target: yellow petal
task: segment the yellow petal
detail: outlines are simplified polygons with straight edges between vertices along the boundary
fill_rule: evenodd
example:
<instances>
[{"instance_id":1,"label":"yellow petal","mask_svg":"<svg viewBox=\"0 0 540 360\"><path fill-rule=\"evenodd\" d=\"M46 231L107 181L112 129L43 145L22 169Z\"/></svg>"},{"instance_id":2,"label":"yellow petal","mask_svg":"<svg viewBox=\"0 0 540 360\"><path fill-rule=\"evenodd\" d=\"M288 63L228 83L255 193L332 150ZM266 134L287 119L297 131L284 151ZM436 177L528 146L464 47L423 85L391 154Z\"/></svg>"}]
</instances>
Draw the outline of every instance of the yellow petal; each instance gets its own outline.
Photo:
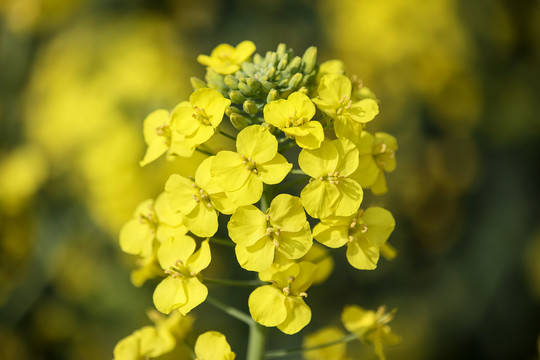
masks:
<instances>
[{"instance_id":1,"label":"yellow petal","mask_svg":"<svg viewBox=\"0 0 540 360\"><path fill-rule=\"evenodd\" d=\"M376 101L372 99L364 99L360 101L352 104L351 108L345 110L344 114L350 118L350 119L360 123L366 123L372 120L379 113L379 109L378 105Z\"/></svg>"},{"instance_id":2,"label":"yellow petal","mask_svg":"<svg viewBox=\"0 0 540 360\"><path fill-rule=\"evenodd\" d=\"M350 98L351 96L351 90L352 88L350 80L345 76L340 74L329 74L322 77L321 81L318 88L318 94L320 98L327 104L335 108L339 107L339 102L343 97Z\"/></svg>"},{"instance_id":3,"label":"yellow petal","mask_svg":"<svg viewBox=\"0 0 540 360\"><path fill-rule=\"evenodd\" d=\"M310 121L299 127L303 130L306 130L308 134L304 135L296 136L295 140L298 145L304 149L315 149L319 147L324 139L324 132L321 124L317 121Z\"/></svg>"},{"instance_id":4,"label":"yellow petal","mask_svg":"<svg viewBox=\"0 0 540 360\"><path fill-rule=\"evenodd\" d=\"M294 232L303 229L306 217L300 198L286 194L280 194L273 199L268 210L268 215L270 215L271 223L285 231Z\"/></svg>"},{"instance_id":5,"label":"yellow petal","mask_svg":"<svg viewBox=\"0 0 540 360\"><path fill-rule=\"evenodd\" d=\"M170 206L167 194L163 191L156 199L154 203L154 209L157 217L160 224L166 224L174 227L182 225L182 215L178 213L173 211Z\"/></svg>"},{"instance_id":6,"label":"yellow petal","mask_svg":"<svg viewBox=\"0 0 540 360\"><path fill-rule=\"evenodd\" d=\"M295 111L294 117L298 119L303 118L311 120L315 114L315 110L316 110L314 105L307 95L299 92L293 92L288 96L288 101L293 104Z\"/></svg>"},{"instance_id":7,"label":"yellow petal","mask_svg":"<svg viewBox=\"0 0 540 360\"><path fill-rule=\"evenodd\" d=\"M137 219L132 219L123 226L120 232L120 248L126 253L134 255L138 255L144 257L150 256L152 252L153 242L155 234L153 229L147 223L142 223Z\"/></svg>"},{"instance_id":8,"label":"yellow petal","mask_svg":"<svg viewBox=\"0 0 540 360\"><path fill-rule=\"evenodd\" d=\"M278 153L276 153L273 159L264 163L257 164L258 178L263 182L267 184L277 184L281 182L286 176L292 168L292 164L288 162L284 156Z\"/></svg>"},{"instance_id":9,"label":"yellow petal","mask_svg":"<svg viewBox=\"0 0 540 360\"><path fill-rule=\"evenodd\" d=\"M209 243L209 240L206 240L201 243L201 246L199 250L195 252L192 256L190 256L186 263L186 265L193 274L198 274L204 269L208 267L211 261L211 255Z\"/></svg>"},{"instance_id":10,"label":"yellow petal","mask_svg":"<svg viewBox=\"0 0 540 360\"><path fill-rule=\"evenodd\" d=\"M214 179L224 190L229 191L237 190L244 185L248 177L252 172L246 169L246 165L241 161L243 161L239 154L231 151L220 151L213 160L211 168L211 175Z\"/></svg>"},{"instance_id":11,"label":"yellow petal","mask_svg":"<svg viewBox=\"0 0 540 360\"><path fill-rule=\"evenodd\" d=\"M194 111L192 106L189 102L185 101L177 105L173 111L171 115L171 129L180 133L184 135L191 135L199 128L201 124L197 120L192 117Z\"/></svg>"},{"instance_id":12,"label":"yellow petal","mask_svg":"<svg viewBox=\"0 0 540 360\"><path fill-rule=\"evenodd\" d=\"M362 270L372 270L376 268L380 253L379 251L379 247L372 245L361 235L357 235L357 237L352 242L348 242L348 246L346 254L348 260L351 265L356 268Z\"/></svg>"},{"instance_id":13,"label":"yellow petal","mask_svg":"<svg viewBox=\"0 0 540 360\"><path fill-rule=\"evenodd\" d=\"M256 288L249 296L248 303L251 316L257 322L265 326L271 327L272 326L276 326L284 322L287 316L287 309L285 303L285 297L281 292L281 291L274 286L270 285L267 285Z\"/></svg>"},{"instance_id":14,"label":"yellow petal","mask_svg":"<svg viewBox=\"0 0 540 360\"><path fill-rule=\"evenodd\" d=\"M176 212L180 212L184 214L189 214L194 209L197 204L193 197L197 195L197 190L193 186L193 181L177 174L174 174L170 176L165 185L165 191L167 195L171 209Z\"/></svg>"},{"instance_id":15,"label":"yellow petal","mask_svg":"<svg viewBox=\"0 0 540 360\"><path fill-rule=\"evenodd\" d=\"M327 181L314 180L306 185L306 187L301 192L300 196L302 204L309 215L316 218L324 218L332 215L338 205L340 193L336 186L328 183Z\"/></svg>"},{"instance_id":16,"label":"yellow petal","mask_svg":"<svg viewBox=\"0 0 540 360\"><path fill-rule=\"evenodd\" d=\"M363 199L363 191L359 184L355 181L348 178L344 178L339 181L337 188L340 193L340 200L335 210L335 216L348 216L353 214L357 212Z\"/></svg>"},{"instance_id":17,"label":"yellow petal","mask_svg":"<svg viewBox=\"0 0 540 360\"><path fill-rule=\"evenodd\" d=\"M327 224L323 221L316 225L313 230L313 237L318 241L326 246L333 248L338 248L344 245L349 241L348 237L349 225L350 221L345 222L340 225Z\"/></svg>"},{"instance_id":18,"label":"yellow petal","mask_svg":"<svg viewBox=\"0 0 540 360\"><path fill-rule=\"evenodd\" d=\"M367 230L365 235L371 244L378 246L380 246L384 244L392 232L395 226L395 221L391 213L386 209L379 207L369 207L361 217L367 226Z\"/></svg>"},{"instance_id":19,"label":"yellow petal","mask_svg":"<svg viewBox=\"0 0 540 360\"><path fill-rule=\"evenodd\" d=\"M250 271L256 271L258 272L267 270L271 265L274 259L275 246L269 237L264 236L252 245L248 247L245 247L238 245L234 248L239 265L243 268Z\"/></svg>"},{"instance_id":20,"label":"yellow petal","mask_svg":"<svg viewBox=\"0 0 540 360\"><path fill-rule=\"evenodd\" d=\"M148 147L144 156L140 163L141 166L145 166L161 156L163 154L169 149L170 139L166 136L162 135L158 135L158 129L163 126L168 127L170 116L168 110L157 110L148 115L144 121L143 130L144 139Z\"/></svg>"},{"instance_id":21,"label":"yellow petal","mask_svg":"<svg viewBox=\"0 0 540 360\"><path fill-rule=\"evenodd\" d=\"M205 301L208 294L208 290L206 286L201 283L197 278L193 277L184 280L187 301L177 308L184 315L188 314L191 310Z\"/></svg>"},{"instance_id":22,"label":"yellow petal","mask_svg":"<svg viewBox=\"0 0 540 360\"><path fill-rule=\"evenodd\" d=\"M294 232L282 231L279 237L279 246L277 249L280 253L284 254L287 258L292 259L298 259L306 254L309 250L313 244L312 239L311 231L309 223L305 220L303 228L299 231Z\"/></svg>"},{"instance_id":23,"label":"yellow petal","mask_svg":"<svg viewBox=\"0 0 540 360\"><path fill-rule=\"evenodd\" d=\"M224 335L215 331L209 331L199 335L195 344L194 351L198 360L231 360L235 359L235 355L232 351Z\"/></svg>"},{"instance_id":24,"label":"yellow petal","mask_svg":"<svg viewBox=\"0 0 540 360\"><path fill-rule=\"evenodd\" d=\"M211 237L217 232L218 228L218 215L215 209L211 206L206 206L211 203L203 202L199 202L192 211L188 214L184 216L184 222L190 231L197 236L202 237Z\"/></svg>"},{"instance_id":25,"label":"yellow petal","mask_svg":"<svg viewBox=\"0 0 540 360\"><path fill-rule=\"evenodd\" d=\"M280 99L278 100L269 102L263 109L264 117L265 121L270 124L280 129L284 129L286 127L289 117L293 117L295 114L295 109L292 103L284 99Z\"/></svg>"},{"instance_id":26,"label":"yellow petal","mask_svg":"<svg viewBox=\"0 0 540 360\"><path fill-rule=\"evenodd\" d=\"M311 311L302 298L289 296L285 300L285 304L287 311L287 316L284 322L278 325L278 328L283 332L287 334L294 334L298 332L303 328L310 322L311 318Z\"/></svg>"},{"instance_id":27,"label":"yellow petal","mask_svg":"<svg viewBox=\"0 0 540 360\"><path fill-rule=\"evenodd\" d=\"M256 49L256 48L253 42L249 41L246 40L239 43L236 47L234 51L235 57L234 55L235 62L239 64L247 60L253 53Z\"/></svg>"},{"instance_id":28,"label":"yellow petal","mask_svg":"<svg viewBox=\"0 0 540 360\"><path fill-rule=\"evenodd\" d=\"M214 127L207 125L201 125L191 134L184 136L184 143L188 149L193 149L200 145L204 143L208 140L214 135L215 131Z\"/></svg>"},{"instance_id":29,"label":"yellow petal","mask_svg":"<svg viewBox=\"0 0 540 360\"><path fill-rule=\"evenodd\" d=\"M253 245L253 244L264 236L266 232L266 225L267 221L264 213L254 206L246 206L238 207L230 219L227 226L230 238L237 244L246 247Z\"/></svg>"},{"instance_id":30,"label":"yellow petal","mask_svg":"<svg viewBox=\"0 0 540 360\"><path fill-rule=\"evenodd\" d=\"M185 263L189 257L193 254L196 246L195 240L189 236L185 235L183 235L173 238L168 238L163 241L159 247L157 256L160 264L163 269L167 270L172 266L176 266L176 262L180 260Z\"/></svg>"},{"instance_id":31,"label":"yellow petal","mask_svg":"<svg viewBox=\"0 0 540 360\"><path fill-rule=\"evenodd\" d=\"M232 191L226 191L226 195L238 206L250 205L256 202L261 198L263 191L263 185L260 179L252 172L248 172L248 176L243 186L236 190Z\"/></svg>"},{"instance_id":32,"label":"yellow petal","mask_svg":"<svg viewBox=\"0 0 540 360\"><path fill-rule=\"evenodd\" d=\"M250 158L258 164L267 162L273 159L277 153L278 147L277 139L265 127L258 125L253 125L245 128L238 134L236 144L238 153L243 155L247 158Z\"/></svg>"},{"instance_id":33,"label":"yellow petal","mask_svg":"<svg viewBox=\"0 0 540 360\"><path fill-rule=\"evenodd\" d=\"M174 278L169 276L160 282L157 286L153 294L153 300L157 310L168 315L173 310L185 304L187 300L186 292L182 278Z\"/></svg>"},{"instance_id":34,"label":"yellow petal","mask_svg":"<svg viewBox=\"0 0 540 360\"><path fill-rule=\"evenodd\" d=\"M348 331L353 332L358 336L361 337L376 324L377 317L374 311L366 310L360 307L355 305L345 307L342 313L341 318L343 324Z\"/></svg>"},{"instance_id":35,"label":"yellow petal","mask_svg":"<svg viewBox=\"0 0 540 360\"><path fill-rule=\"evenodd\" d=\"M294 294L299 294L306 291L312 284L315 277L315 273L317 269L317 265L314 264L308 261L302 261L298 263L300 269L294 280L291 285L291 292Z\"/></svg>"},{"instance_id":36,"label":"yellow petal","mask_svg":"<svg viewBox=\"0 0 540 360\"><path fill-rule=\"evenodd\" d=\"M339 160L335 170L339 172L339 175L346 176L350 175L357 169L358 165L358 161L359 153L355 145L350 141L346 139L337 139L332 141L332 143L338 151L339 156Z\"/></svg>"},{"instance_id":37,"label":"yellow petal","mask_svg":"<svg viewBox=\"0 0 540 360\"><path fill-rule=\"evenodd\" d=\"M190 99L190 103L193 107L197 107L200 109L205 111L208 116L208 119L214 128L218 127L221 122L223 118L224 112L226 107L230 105L231 101L223 97L217 90L209 88L201 88L203 89L198 89L191 94Z\"/></svg>"},{"instance_id":38,"label":"yellow petal","mask_svg":"<svg viewBox=\"0 0 540 360\"><path fill-rule=\"evenodd\" d=\"M319 148L311 150L304 149L299 153L298 161L300 168L307 174L313 178L317 179L321 177L327 177L329 173L333 173L336 169L338 163L339 157L338 151L330 141L326 140L321 143Z\"/></svg>"}]
</instances>

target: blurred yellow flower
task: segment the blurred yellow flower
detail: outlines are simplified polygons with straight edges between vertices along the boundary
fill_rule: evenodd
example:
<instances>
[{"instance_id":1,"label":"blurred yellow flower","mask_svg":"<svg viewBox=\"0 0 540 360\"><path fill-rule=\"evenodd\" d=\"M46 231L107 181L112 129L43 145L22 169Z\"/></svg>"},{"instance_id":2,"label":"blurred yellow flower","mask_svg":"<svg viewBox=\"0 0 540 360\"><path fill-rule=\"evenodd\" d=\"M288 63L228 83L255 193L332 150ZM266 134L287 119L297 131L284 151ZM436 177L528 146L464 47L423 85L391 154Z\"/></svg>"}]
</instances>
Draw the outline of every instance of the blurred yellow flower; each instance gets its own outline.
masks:
<instances>
[{"instance_id":1,"label":"blurred yellow flower","mask_svg":"<svg viewBox=\"0 0 540 360\"><path fill-rule=\"evenodd\" d=\"M235 48L228 44L220 44L213 50L210 56L204 55L199 55L197 61L202 64L223 75L231 74L240 69L240 64L248 59L252 55L256 48L252 41L242 41Z\"/></svg>"},{"instance_id":2,"label":"blurred yellow flower","mask_svg":"<svg viewBox=\"0 0 540 360\"><path fill-rule=\"evenodd\" d=\"M319 330L314 333L305 336L303 343L303 347L306 348L312 347L335 341L342 339L345 335L344 331L334 326L329 326ZM302 352L302 355L305 360L343 360L347 359L346 350L346 343L339 343L334 345L314 350Z\"/></svg>"},{"instance_id":3,"label":"blurred yellow flower","mask_svg":"<svg viewBox=\"0 0 540 360\"><path fill-rule=\"evenodd\" d=\"M202 334L197 338L194 351L196 356L196 360L235 360L235 353L231 351L231 349L224 335L216 331L209 331Z\"/></svg>"}]
</instances>

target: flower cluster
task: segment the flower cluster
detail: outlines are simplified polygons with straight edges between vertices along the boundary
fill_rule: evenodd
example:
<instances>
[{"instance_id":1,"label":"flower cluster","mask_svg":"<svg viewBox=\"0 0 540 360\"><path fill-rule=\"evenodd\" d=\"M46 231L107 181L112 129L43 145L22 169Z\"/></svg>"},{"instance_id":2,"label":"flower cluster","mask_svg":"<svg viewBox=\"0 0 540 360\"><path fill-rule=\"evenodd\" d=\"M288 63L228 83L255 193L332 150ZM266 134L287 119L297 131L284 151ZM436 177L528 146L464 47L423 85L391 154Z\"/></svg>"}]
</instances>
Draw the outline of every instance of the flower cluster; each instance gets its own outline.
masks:
<instances>
[{"instance_id":1,"label":"flower cluster","mask_svg":"<svg viewBox=\"0 0 540 360\"><path fill-rule=\"evenodd\" d=\"M165 154L169 160L191 156L195 151L207 155L192 176L171 175L156 200L145 200L137 209L134 217L121 230L120 243L123 252L139 256L141 266L134 272L133 281L137 285L152 277L163 277L153 293L154 306L164 314L187 314L208 298L207 284L216 280L206 278L201 274L211 263L211 245L217 233L228 235L239 265L247 271L257 272L260 280L247 301L253 326L276 327L287 335L297 333L311 321L312 311L306 301L311 284L323 282L333 267L321 265L331 254L320 248L312 239L329 248L347 247L346 258L355 269L372 270L377 267L380 254L390 259L397 254L387 241L395 226L392 214L381 207L363 207L364 192L369 189L375 196L388 191L384 174L395 169L396 140L390 134L369 132L367 127L379 112L378 103L371 91L348 77L343 64L336 60L318 65L316 61L317 51L312 46L300 58L282 44L264 56L255 53L254 43L245 41L235 46L221 44L209 55L200 55L198 61L207 67L206 82L192 77L194 91L187 101L182 101L172 111L156 110L144 120L144 138L148 146L140 165L146 166ZM233 359L234 355L222 334L211 331L201 335L194 349L199 359ZM379 338L389 332L382 327L365 332L359 338L376 343L376 353L381 357ZM215 139L221 136L235 141L235 147L215 147ZM227 222L226 228L220 228L220 216ZM350 332L357 333L357 328L345 325ZM304 184L296 194L294 184ZM208 344L213 342L222 344L212 349ZM154 357L154 353L148 352L143 356ZM290 149L297 146L300 152Z\"/></svg>"}]
</instances>

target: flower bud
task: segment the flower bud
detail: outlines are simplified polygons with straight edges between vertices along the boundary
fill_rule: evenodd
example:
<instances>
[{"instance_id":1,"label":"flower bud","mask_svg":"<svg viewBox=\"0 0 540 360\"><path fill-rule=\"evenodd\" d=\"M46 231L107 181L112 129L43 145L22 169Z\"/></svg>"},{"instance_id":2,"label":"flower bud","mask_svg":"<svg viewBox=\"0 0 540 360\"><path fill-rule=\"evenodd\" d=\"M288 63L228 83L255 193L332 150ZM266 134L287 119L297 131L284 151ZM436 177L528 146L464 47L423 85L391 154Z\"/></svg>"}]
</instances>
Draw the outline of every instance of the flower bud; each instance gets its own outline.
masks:
<instances>
[{"instance_id":1,"label":"flower bud","mask_svg":"<svg viewBox=\"0 0 540 360\"><path fill-rule=\"evenodd\" d=\"M251 115L253 115L257 114L259 110L255 102L251 101L252 100L248 100L243 103L243 108L245 112Z\"/></svg>"},{"instance_id":2,"label":"flower bud","mask_svg":"<svg viewBox=\"0 0 540 360\"><path fill-rule=\"evenodd\" d=\"M235 90L231 91L230 90L229 96L233 103L238 104L242 104L246 99L244 95L239 91Z\"/></svg>"},{"instance_id":3,"label":"flower bud","mask_svg":"<svg viewBox=\"0 0 540 360\"><path fill-rule=\"evenodd\" d=\"M243 82L239 82L238 85L238 87L241 93L246 96L252 95L253 91L247 84Z\"/></svg>"},{"instance_id":4,"label":"flower bud","mask_svg":"<svg viewBox=\"0 0 540 360\"><path fill-rule=\"evenodd\" d=\"M232 124L237 130L241 130L245 128L249 125L246 120L242 115L236 113L232 113L230 116L230 120Z\"/></svg>"},{"instance_id":5,"label":"flower bud","mask_svg":"<svg viewBox=\"0 0 540 360\"><path fill-rule=\"evenodd\" d=\"M237 90L238 88L238 82L239 82L237 78L231 75L227 75L224 79L225 84L231 89L233 90Z\"/></svg>"},{"instance_id":6,"label":"flower bud","mask_svg":"<svg viewBox=\"0 0 540 360\"><path fill-rule=\"evenodd\" d=\"M289 64L285 70L292 74L297 73L299 70L302 63L302 59L300 57L296 56Z\"/></svg>"},{"instance_id":7,"label":"flower bud","mask_svg":"<svg viewBox=\"0 0 540 360\"><path fill-rule=\"evenodd\" d=\"M200 88L206 88L207 86L206 82L196 77L191 77L190 80L192 86L194 90L196 90Z\"/></svg>"},{"instance_id":8,"label":"flower bud","mask_svg":"<svg viewBox=\"0 0 540 360\"><path fill-rule=\"evenodd\" d=\"M260 82L257 79L253 78L248 78L246 82L247 82L247 85L253 89L255 91L259 90L262 86Z\"/></svg>"},{"instance_id":9,"label":"flower bud","mask_svg":"<svg viewBox=\"0 0 540 360\"><path fill-rule=\"evenodd\" d=\"M267 103L280 99L280 94L276 89L272 89L268 94L267 99Z\"/></svg>"},{"instance_id":10,"label":"flower bud","mask_svg":"<svg viewBox=\"0 0 540 360\"><path fill-rule=\"evenodd\" d=\"M304 64L304 68L303 72L305 73L309 73L313 71L316 65L317 57L317 48L313 46L307 49L304 54L302 58Z\"/></svg>"}]
</instances>

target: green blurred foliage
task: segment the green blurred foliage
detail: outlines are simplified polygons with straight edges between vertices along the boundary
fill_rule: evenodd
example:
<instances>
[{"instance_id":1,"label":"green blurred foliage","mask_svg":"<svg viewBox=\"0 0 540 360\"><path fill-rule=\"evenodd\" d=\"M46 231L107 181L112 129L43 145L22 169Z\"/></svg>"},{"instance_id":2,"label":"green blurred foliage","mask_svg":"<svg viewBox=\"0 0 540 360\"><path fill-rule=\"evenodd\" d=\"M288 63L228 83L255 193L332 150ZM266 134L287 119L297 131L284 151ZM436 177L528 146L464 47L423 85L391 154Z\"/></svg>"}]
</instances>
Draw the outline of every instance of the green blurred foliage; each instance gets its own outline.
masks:
<instances>
[{"instance_id":1,"label":"green blurred foliage","mask_svg":"<svg viewBox=\"0 0 540 360\"><path fill-rule=\"evenodd\" d=\"M499 0L373 1L333 0L306 1L184 0L180 1L0 0L0 359L108 359L116 342L148 322L144 312L152 306L153 283L135 289L128 280L133 260L119 252L117 232L141 200L158 195L169 173L191 174L199 158L181 162L159 161L142 169L137 165L144 152L141 121L152 109L171 108L190 94L189 76L203 77L204 69L194 60L221 42L235 44L244 39L253 40L262 54L282 41L300 53L313 44L318 47L320 60L343 59L352 74L358 75L380 100L379 128L398 138L398 169L388 176L389 194L381 197L366 196L365 204L383 205L395 214L397 226L391 240L400 253L394 262L382 262L375 272L351 272L341 253L336 253L334 272L346 276L346 285L329 279L324 287L314 287L308 300L316 316L306 330L310 334L326 325L339 323L338 315L345 304L360 304L370 309L382 304L399 308L392 328L403 337L403 345L388 349L388 358L423 359L535 359L540 331L539 204L540 111L537 105L540 88L540 4ZM205 304L195 324L196 331L223 330L236 353L243 354L245 330ZM208 271L230 279L241 270L226 256L215 257ZM210 290L230 303L246 301L248 291L221 289ZM301 335L271 339L270 346L299 346ZM364 346L349 344L349 349L369 357L373 352Z\"/></svg>"}]
</instances>

